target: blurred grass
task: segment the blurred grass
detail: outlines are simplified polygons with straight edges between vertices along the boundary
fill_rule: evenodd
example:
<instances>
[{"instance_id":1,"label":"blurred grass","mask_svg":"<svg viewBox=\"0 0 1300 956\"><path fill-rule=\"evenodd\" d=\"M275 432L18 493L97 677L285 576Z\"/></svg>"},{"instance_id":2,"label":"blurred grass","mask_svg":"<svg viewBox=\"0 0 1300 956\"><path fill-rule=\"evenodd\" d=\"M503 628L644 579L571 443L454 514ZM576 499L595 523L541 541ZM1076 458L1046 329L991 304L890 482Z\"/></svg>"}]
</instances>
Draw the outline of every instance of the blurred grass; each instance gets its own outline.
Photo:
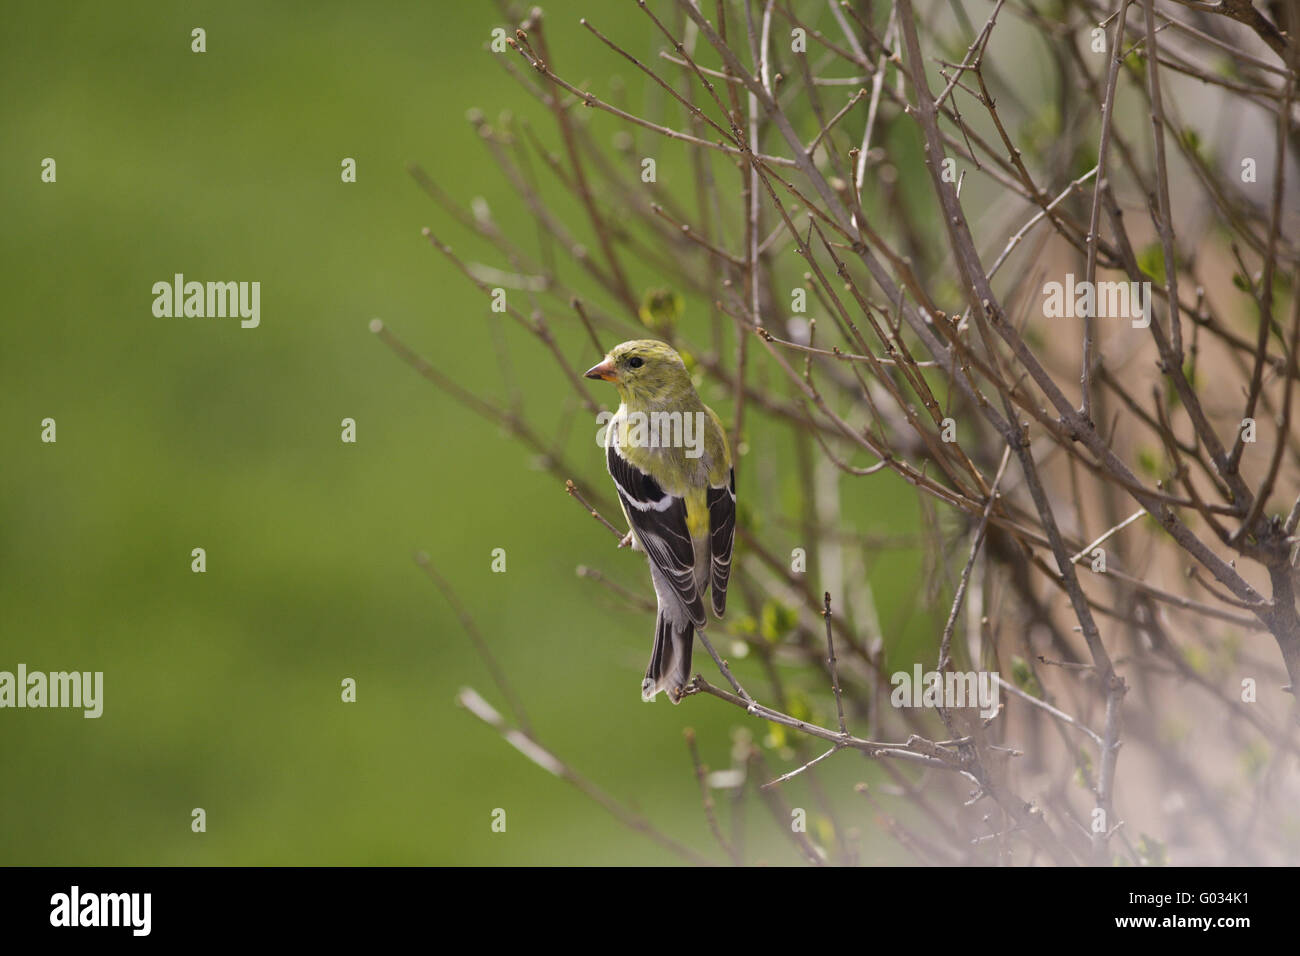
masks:
<instances>
[{"instance_id":1,"label":"blurred grass","mask_svg":"<svg viewBox=\"0 0 1300 956\"><path fill-rule=\"evenodd\" d=\"M542 738L581 771L682 839L712 852L680 729L696 725L707 763L725 767L734 715L712 701L645 707L635 693L651 636L651 620L616 608L572 571L587 562L642 590L644 566L618 551L516 444L439 395L365 331L373 315L466 384L500 387L481 296L418 236L440 218L403 169L417 160L458 198L483 195L507 228L533 231L463 118L467 107L539 113L482 47L496 19L491 4L313 4L309 11L251 3L96 5L13 2L0 37L1 265L8 312L1 326L0 668L104 670L105 716L85 721L77 711L0 711L0 864L667 863L673 859L519 756L452 703L460 685L495 693L450 610L410 560L422 548L452 581L516 681ZM260 280L262 327L244 331L235 320L153 318L151 284L178 271L195 280ZM547 3L553 56L577 77L606 76L616 63L575 21L591 3ZM545 428L557 424L568 387L532 343L516 341L511 358ZM917 560L881 560L871 572L885 622L911 597ZM906 491L881 481L880 530L908 529L916 511ZM631 4L599 9L601 29L648 42L644 21ZM570 444L588 483L606 480L586 435ZM755 853L776 863L792 859L769 822ZM867 767L848 756L825 772L836 786L861 778ZM357 158L358 183L339 183L342 157ZM357 419L359 443L339 442L341 418ZM40 421L58 419L58 444L40 443ZM340 680L357 679L358 703L339 703ZM489 573L492 548L508 550L508 573ZM39 182L44 156L58 160L57 185ZM207 809L208 833L190 833L191 808ZM192 27L207 29L207 54L189 52ZM578 367L593 357L576 336L567 352ZM190 573L193 547L207 549L207 574ZM494 807L508 810L507 834L489 831ZM794 805L807 797L797 781L786 789Z\"/></svg>"}]
</instances>

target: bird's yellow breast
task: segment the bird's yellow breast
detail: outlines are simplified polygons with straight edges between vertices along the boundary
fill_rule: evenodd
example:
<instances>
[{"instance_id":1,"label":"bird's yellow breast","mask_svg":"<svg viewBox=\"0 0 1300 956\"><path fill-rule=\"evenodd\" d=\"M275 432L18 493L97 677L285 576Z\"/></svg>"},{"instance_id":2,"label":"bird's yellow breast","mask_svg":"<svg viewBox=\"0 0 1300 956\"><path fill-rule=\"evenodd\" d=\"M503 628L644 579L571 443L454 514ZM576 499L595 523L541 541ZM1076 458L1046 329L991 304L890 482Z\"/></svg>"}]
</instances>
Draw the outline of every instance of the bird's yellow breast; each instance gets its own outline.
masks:
<instances>
[{"instance_id":1,"label":"bird's yellow breast","mask_svg":"<svg viewBox=\"0 0 1300 956\"><path fill-rule=\"evenodd\" d=\"M686 521L689 532L694 539L702 534L707 534L709 527L709 513L705 491L701 488L696 488L689 491L684 497L686 508Z\"/></svg>"}]
</instances>

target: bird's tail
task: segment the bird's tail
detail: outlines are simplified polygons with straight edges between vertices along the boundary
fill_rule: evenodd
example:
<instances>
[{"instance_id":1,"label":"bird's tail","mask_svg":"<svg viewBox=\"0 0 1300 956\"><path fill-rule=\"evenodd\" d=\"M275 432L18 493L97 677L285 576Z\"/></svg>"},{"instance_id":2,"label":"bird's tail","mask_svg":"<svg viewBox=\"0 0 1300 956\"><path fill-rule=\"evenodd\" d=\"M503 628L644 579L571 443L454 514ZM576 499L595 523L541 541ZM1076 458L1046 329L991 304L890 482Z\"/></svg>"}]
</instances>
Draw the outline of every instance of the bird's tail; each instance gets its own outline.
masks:
<instances>
[{"instance_id":1,"label":"bird's tail","mask_svg":"<svg viewBox=\"0 0 1300 956\"><path fill-rule=\"evenodd\" d=\"M665 691L674 704L679 703L682 697L682 690L689 680L693 645L694 625L688 620L676 620L667 616L661 607L656 618L656 635L652 654L642 686L642 700L651 702L659 691Z\"/></svg>"}]
</instances>

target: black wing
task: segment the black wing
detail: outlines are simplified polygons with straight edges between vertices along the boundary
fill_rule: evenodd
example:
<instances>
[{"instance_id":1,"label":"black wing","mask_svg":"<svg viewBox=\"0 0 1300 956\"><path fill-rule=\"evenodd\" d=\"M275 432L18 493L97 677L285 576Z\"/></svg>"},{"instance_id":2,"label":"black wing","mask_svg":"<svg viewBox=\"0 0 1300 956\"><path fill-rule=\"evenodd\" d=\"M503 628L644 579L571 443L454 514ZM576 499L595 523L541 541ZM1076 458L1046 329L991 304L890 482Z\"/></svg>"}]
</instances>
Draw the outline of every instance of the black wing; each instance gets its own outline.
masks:
<instances>
[{"instance_id":1,"label":"black wing","mask_svg":"<svg viewBox=\"0 0 1300 956\"><path fill-rule=\"evenodd\" d=\"M694 550L686 519L686 505L683 499L666 493L654 478L623 458L612 443L607 449L607 464L628 518L637 537L650 559L672 588L686 612L697 627L705 626L704 606L696 583Z\"/></svg>"},{"instance_id":2,"label":"black wing","mask_svg":"<svg viewBox=\"0 0 1300 956\"><path fill-rule=\"evenodd\" d=\"M720 617L724 614L726 598L734 541L736 510L734 467L729 473L729 485L725 487L710 487L707 492L710 532L711 578L712 605L715 614Z\"/></svg>"}]
</instances>

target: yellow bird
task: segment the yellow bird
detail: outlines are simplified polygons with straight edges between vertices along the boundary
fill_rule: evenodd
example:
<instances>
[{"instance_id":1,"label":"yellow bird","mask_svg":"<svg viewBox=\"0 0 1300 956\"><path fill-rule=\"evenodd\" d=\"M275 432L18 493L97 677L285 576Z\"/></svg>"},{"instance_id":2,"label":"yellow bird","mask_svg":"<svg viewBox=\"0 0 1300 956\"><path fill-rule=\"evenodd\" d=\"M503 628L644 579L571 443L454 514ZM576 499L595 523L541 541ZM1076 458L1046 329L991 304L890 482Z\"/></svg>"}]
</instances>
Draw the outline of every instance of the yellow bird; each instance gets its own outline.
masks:
<instances>
[{"instance_id":1,"label":"yellow bird","mask_svg":"<svg viewBox=\"0 0 1300 956\"><path fill-rule=\"evenodd\" d=\"M694 631L706 625L703 597L711 588L714 615L723 616L734 541L736 506L734 470L724 430L718 416L699 399L680 355L667 344L653 340L634 340L616 346L585 377L614 383L622 402L606 429L606 462L619 497L633 547L647 554L658 603L654 647L642 686L642 700L651 701L662 690L676 704L690 678Z\"/></svg>"}]
</instances>

